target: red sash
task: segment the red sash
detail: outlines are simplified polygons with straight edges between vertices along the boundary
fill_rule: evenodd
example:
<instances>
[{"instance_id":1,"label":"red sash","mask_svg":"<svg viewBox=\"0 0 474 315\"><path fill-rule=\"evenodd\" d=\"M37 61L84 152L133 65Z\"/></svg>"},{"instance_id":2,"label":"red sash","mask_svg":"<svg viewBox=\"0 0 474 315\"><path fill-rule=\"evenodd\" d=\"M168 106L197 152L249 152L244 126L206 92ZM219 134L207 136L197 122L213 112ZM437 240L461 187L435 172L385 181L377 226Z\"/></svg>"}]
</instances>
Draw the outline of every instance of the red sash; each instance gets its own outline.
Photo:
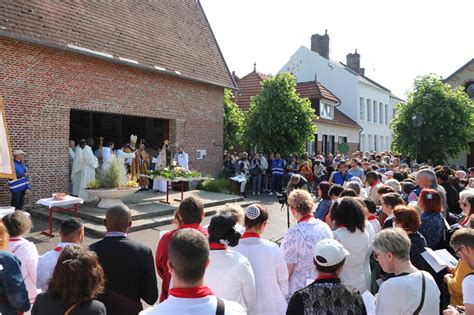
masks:
<instances>
[{"instance_id":1,"label":"red sash","mask_svg":"<svg viewBox=\"0 0 474 315\"><path fill-rule=\"evenodd\" d=\"M211 289L205 286L198 286L200 287L186 288L173 288L169 290L169 295L180 298L201 298L206 297L210 295L214 295L214 294Z\"/></svg>"},{"instance_id":2,"label":"red sash","mask_svg":"<svg viewBox=\"0 0 474 315\"><path fill-rule=\"evenodd\" d=\"M211 250L225 250L226 248L227 247L223 244L212 242L211 241L209 245Z\"/></svg>"},{"instance_id":3,"label":"red sash","mask_svg":"<svg viewBox=\"0 0 474 315\"><path fill-rule=\"evenodd\" d=\"M252 232L244 232L241 237L241 239L254 237L256 238L260 238L260 235L258 233Z\"/></svg>"},{"instance_id":4,"label":"red sash","mask_svg":"<svg viewBox=\"0 0 474 315\"><path fill-rule=\"evenodd\" d=\"M367 219L369 221L374 220L378 219L377 218L375 214L372 214L368 216Z\"/></svg>"}]
</instances>

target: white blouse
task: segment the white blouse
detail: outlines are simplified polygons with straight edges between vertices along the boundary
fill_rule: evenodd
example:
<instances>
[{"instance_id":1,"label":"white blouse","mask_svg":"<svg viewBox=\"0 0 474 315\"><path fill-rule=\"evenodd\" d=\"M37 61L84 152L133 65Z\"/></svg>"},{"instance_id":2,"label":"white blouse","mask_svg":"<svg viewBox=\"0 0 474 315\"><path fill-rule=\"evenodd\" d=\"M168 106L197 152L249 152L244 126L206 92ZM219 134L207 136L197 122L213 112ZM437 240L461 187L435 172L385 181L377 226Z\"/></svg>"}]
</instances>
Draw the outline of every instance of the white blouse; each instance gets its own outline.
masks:
<instances>
[{"instance_id":1,"label":"white blouse","mask_svg":"<svg viewBox=\"0 0 474 315\"><path fill-rule=\"evenodd\" d=\"M369 232L368 232L367 225L363 232L359 229L352 233L345 227L340 227L333 231L335 239L339 241L350 254L350 255L346 257L346 261L342 269L340 276L342 282L353 287L362 293L369 289L367 278L367 273L370 267L369 264L369 260L371 248Z\"/></svg>"},{"instance_id":2,"label":"white blouse","mask_svg":"<svg viewBox=\"0 0 474 315\"><path fill-rule=\"evenodd\" d=\"M11 238L14 240L9 241L9 250L18 257L21 263L21 268L26 287L31 304L33 304L37 294L36 284L37 276L37 266L39 257L37 249L33 242L27 240L21 237Z\"/></svg>"},{"instance_id":3,"label":"white blouse","mask_svg":"<svg viewBox=\"0 0 474 315\"><path fill-rule=\"evenodd\" d=\"M333 239L333 233L327 224L319 219L312 218L307 221L304 221L290 227L287 232L282 241L281 248L286 263L294 265L293 270L289 278L289 295L286 297L291 297L294 292L306 286L307 280L314 280L317 274L313 260L315 247L318 242L324 239Z\"/></svg>"},{"instance_id":4,"label":"white blouse","mask_svg":"<svg viewBox=\"0 0 474 315\"><path fill-rule=\"evenodd\" d=\"M285 314L287 307L287 303L285 297L288 292L288 268L278 245L272 242L256 237L250 237L248 238L240 239L239 244L234 249L248 258L254 272L256 285L256 304L251 308L247 309L248 315L276 315Z\"/></svg>"},{"instance_id":5,"label":"white blouse","mask_svg":"<svg viewBox=\"0 0 474 315\"><path fill-rule=\"evenodd\" d=\"M204 277L204 284L210 288L217 297L237 302L246 309L252 308L256 301L256 290L254 273L250 264L249 260L240 253L227 248L226 250L210 250L210 262Z\"/></svg>"}]
</instances>

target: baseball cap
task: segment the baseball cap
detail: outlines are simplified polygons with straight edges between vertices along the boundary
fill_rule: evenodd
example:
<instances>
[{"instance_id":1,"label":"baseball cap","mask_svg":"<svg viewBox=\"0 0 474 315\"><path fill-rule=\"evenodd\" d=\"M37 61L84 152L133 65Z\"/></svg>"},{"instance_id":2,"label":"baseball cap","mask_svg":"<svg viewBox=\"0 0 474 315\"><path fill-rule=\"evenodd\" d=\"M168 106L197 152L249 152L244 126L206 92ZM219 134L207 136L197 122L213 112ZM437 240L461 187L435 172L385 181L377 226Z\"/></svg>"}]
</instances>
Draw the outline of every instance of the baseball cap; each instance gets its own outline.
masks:
<instances>
[{"instance_id":1,"label":"baseball cap","mask_svg":"<svg viewBox=\"0 0 474 315\"><path fill-rule=\"evenodd\" d=\"M318 265L327 267L336 265L344 260L346 256L351 254L345 249L344 249L343 245L336 240L330 239L320 240L316 246L314 253L314 258Z\"/></svg>"}]
</instances>

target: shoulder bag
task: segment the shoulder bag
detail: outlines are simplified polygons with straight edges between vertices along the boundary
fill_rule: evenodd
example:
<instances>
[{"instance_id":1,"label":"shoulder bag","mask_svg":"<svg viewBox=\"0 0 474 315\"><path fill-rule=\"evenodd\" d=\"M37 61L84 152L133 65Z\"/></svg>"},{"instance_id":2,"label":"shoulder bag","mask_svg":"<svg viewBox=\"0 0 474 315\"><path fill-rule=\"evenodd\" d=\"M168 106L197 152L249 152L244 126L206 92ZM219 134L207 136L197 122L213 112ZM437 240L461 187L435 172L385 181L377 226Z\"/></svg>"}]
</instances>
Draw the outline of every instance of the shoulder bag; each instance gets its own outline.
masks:
<instances>
[{"instance_id":1,"label":"shoulder bag","mask_svg":"<svg viewBox=\"0 0 474 315\"><path fill-rule=\"evenodd\" d=\"M225 305L223 300L217 297L216 298L217 300L216 315L224 315L225 313Z\"/></svg>"},{"instance_id":2,"label":"shoulder bag","mask_svg":"<svg viewBox=\"0 0 474 315\"><path fill-rule=\"evenodd\" d=\"M422 309L424 304L426 288L426 283L425 276L423 272L424 271L421 271L422 277L422 294L420 303L417 308L413 314L414 315L418 315Z\"/></svg>"}]
</instances>

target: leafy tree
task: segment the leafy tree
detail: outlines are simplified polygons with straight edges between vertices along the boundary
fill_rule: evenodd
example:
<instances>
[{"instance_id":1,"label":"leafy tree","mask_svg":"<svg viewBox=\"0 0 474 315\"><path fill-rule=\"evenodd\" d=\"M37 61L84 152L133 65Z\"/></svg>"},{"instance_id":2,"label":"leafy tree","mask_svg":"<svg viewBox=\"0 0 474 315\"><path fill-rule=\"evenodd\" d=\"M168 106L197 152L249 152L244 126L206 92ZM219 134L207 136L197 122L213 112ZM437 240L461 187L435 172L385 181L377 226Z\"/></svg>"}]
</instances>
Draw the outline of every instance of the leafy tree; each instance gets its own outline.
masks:
<instances>
[{"instance_id":1,"label":"leafy tree","mask_svg":"<svg viewBox=\"0 0 474 315\"><path fill-rule=\"evenodd\" d=\"M225 89L224 92L224 148L231 150L237 145L241 144L244 130L245 114L240 110L238 106L233 100L233 95L231 89Z\"/></svg>"},{"instance_id":2,"label":"leafy tree","mask_svg":"<svg viewBox=\"0 0 474 315\"><path fill-rule=\"evenodd\" d=\"M392 148L403 154L414 156L418 137L418 159L425 161L431 159L437 163L443 163L450 157L455 157L463 150L467 149L468 142L472 136L474 128L473 122L474 104L462 88L453 89L442 81L437 75L427 75L415 78L413 90L408 95L407 104L399 103L396 107L396 115L390 125L394 132ZM420 115L422 119L421 126L416 127L413 119L415 115Z\"/></svg>"},{"instance_id":3,"label":"leafy tree","mask_svg":"<svg viewBox=\"0 0 474 315\"><path fill-rule=\"evenodd\" d=\"M267 79L262 82L262 89L261 93L251 99L250 110L248 114L245 134L245 138L249 144L258 146L259 148L284 154L289 154L293 152L303 152L305 147L305 142L313 140L316 131L316 127L312 120L317 118L309 100L306 98L300 98L296 91L296 81L293 75L288 73L283 73L271 78Z\"/></svg>"}]
</instances>

